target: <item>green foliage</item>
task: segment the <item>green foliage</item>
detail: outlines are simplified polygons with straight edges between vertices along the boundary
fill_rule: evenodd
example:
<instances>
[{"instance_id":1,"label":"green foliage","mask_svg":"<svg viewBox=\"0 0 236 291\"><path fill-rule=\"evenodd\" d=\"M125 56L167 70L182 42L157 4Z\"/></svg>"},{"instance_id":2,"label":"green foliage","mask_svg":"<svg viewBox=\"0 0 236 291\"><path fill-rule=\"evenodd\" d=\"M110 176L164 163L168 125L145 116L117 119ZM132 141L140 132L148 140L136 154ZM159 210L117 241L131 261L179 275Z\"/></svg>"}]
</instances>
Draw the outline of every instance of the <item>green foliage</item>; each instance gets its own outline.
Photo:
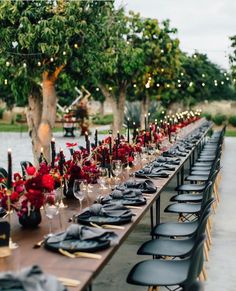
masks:
<instances>
[{"instance_id":1,"label":"green foliage","mask_svg":"<svg viewBox=\"0 0 236 291\"><path fill-rule=\"evenodd\" d=\"M212 120L212 115L210 113L204 112L203 114L202 112L202 117L205 117L208 121Z\"/></svg>"},{"instance_id":2,"label":"green foliage","mask_svg":"<svg viewBox=\"0 0 236 291\"><path fill-rule=\"evenodd\" d=\"M0 108L0 119L4 118L3 117L3 113L4 115L5 108Z\"/></svg>"},{"instance_id":3,"label":"green foliage","mask_svg":"<svg viewBox=\"0 0 236 291\"><path fill-rule=\"evenodd\" d=\"M228 119L228 123L234 127L236 127L236 115L232 115L234 116L230 116Z\"/></svg>"},{"instance_id":4,"label":"green foliage","mask_svg":"<svg viewBox=\"0 0 236 291\"><path fill-rule=\"evenodd\" d=\"M23 115L18 113L17 115L16 113L15 120L16 122L20 122L23 121Z\"/></svg>"},{"instance_id":5,"label":"green foliage","mask_svg":"<svg viewBox=\"0 0 236 291\"><path fill-rule=\"evenodd\" d=\"M113 114L106 114L108 115L100 116L102 115L97 115L92 118L92 120L93 124L100 125L108 125L112 123L113 119Z\"/></svg>"},{"instance_id":6,"label":"green foliage","mask_svg":"<svg viewBox=\"0 0 236 291\"><path fill-rule=\"evenodd\" d=\"M227 116L222 114L216 114L212 119L212 120L215 124L219 126L223 124L227 119Z\"/></svg>"}]
</instances>

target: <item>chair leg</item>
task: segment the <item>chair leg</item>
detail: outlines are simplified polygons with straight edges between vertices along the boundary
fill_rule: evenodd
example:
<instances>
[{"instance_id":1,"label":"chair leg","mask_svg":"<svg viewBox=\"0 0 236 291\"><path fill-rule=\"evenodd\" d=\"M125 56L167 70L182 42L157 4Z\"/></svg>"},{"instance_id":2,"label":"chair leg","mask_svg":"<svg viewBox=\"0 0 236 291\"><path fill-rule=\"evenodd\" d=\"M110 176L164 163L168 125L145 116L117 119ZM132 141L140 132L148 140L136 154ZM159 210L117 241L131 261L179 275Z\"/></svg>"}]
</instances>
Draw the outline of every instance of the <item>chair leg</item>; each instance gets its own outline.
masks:
<instances>
[{"instance_id":1,"label":"chair leg","mask_svg":"<svg viewBox=\"0 0 236 291\"><path fill-rule=\"evenodd\" d=\"M206 225L206 230L209 242L210 245L212 245L212 241L211 236L208 225Z\"/></svg>"},{"instance_id":2,"label":"chair leg","mask_svg":"<svg viewBox=\"0 0 236 291\"><path fill-rule=\"evenodd\" d=\"M205 260L208 261L209 261L209 255L208 250L205 242L204 245L204 250Z\"/></svg>"},{"instance_id":3,"label":"chair leg","mask_svg":"<svg viewBox=\"0 0 236 291\"><path fill-rule=\"evenodd\" d=\"M205 266L203 266L202 271L205 282L206 281L208 277L207 274L207 272Z\"/></svg>"},{"instance_id":4,"label":"chair leg","mask_svg":"<svg viewBox=\"0 0 236 291\"><path fill-rule=\"evenodd\" d=\"M199 281L202 282L204 281L204 277L202 271L199 275Z\"/></svg>"}]
</instances>

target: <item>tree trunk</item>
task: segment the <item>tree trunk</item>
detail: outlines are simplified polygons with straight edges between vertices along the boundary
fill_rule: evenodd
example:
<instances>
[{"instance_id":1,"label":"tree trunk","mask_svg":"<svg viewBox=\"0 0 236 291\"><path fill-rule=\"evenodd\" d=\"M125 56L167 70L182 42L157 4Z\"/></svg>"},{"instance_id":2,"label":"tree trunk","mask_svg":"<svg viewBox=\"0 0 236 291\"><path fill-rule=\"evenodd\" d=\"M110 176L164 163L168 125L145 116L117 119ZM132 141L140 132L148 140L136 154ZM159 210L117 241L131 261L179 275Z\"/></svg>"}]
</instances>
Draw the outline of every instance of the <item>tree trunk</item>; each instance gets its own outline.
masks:
<instances>
[{"instance_id":1,"label":"tree trunk","mask_svg":"<svg viewBox=\"0 0 236 291\"><path fill-rule=\"evenodd\" d=\"M50 146L52 135L52 130L54 126L56 117L56 110L57 98L55 88L55 79L54 75L50 76L48 73L44 73L43 75L42 90L43 100L42 111L42 115L37 134L38 134L38 138L40 142L40 144L43 148L43 152L44 156L49 163L50 161ZM39 151L38 154L39 156Z\"/></svg>"},{"instance_id":2,"label":"tree trunk","mask_svg":"<svg viewBox=\"0 0 236 291\"><path fill-rule=\"evenodd\" d=\"M113 117L113 123L112 125L113 135L117 135L116 134L119 129L120 132L123 126L124 118L125 103L126 97L127 84L125 82L121 87L120 85L118 98L106 89L106 87L102 85L99 86L106 100L110 100L112 105Z\"/></svg>"},{"instance_id":3,"label":"tree trunk","mask_svg":"<svg viewBox=\"0 0 236 291\"><path fill-rule=\"evenodd\" d=\"M38 128L41 120L42 112L42 97L41 92L36 92L36 91L31 93L28 98L28 107L26 117L27 115L27 122L28 124L30 137L32 138L32 148L34 159L34 164L38 166L38 157L40 152L40 148L41 146L40 141L38 137Z\"/></svg>"},{"instance_id":4,"label":"tree trunk","mask_svg":"<svg viewBox=\"0 0 236 291\"><path fill-rule=\"evenodd\" d=\"M150 103L150 99L148 94L146 93L141 101L141 110L140 119L141 129L145 129L145 113L147 116L148 119L148 114Z\"/></svg>"},{"instance_id":5,"label":"tree trunk","mask_svg":"<svg viewBox=\"0 0 236 291\"><path fill-rule=\"evenodd\" d=\"M112 104L113 114L113 132L116 136L117 131L121 131L123 127L124 119L125 102L126 98L126 87L122 87L121 89L120 87L119 95L117 101L114 97Z\"/></svg>"}]
</instances>

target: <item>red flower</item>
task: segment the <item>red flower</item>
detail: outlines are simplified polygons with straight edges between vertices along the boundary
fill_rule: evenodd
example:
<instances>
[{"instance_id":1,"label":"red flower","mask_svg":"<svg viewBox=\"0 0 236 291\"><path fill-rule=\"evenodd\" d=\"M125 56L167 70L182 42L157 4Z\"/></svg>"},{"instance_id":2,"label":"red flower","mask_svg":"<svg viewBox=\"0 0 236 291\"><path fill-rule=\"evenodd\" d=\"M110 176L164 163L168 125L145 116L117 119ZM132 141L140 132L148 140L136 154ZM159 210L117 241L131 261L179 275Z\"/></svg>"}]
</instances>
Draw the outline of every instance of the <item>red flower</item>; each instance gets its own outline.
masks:
<instances>
[{"instance_id":1,"label":"red flower","mask_svg":"<svg viewBox=\"0 0 236 291\"><path fill-rule=\"evenodd\" d=\"M28 166L26 169L27 174L31 176L33 176L35 174L36 170L37 169L33 166Z\"/></svg>"},{"instance_id":2,"label":"red flower","mask_svg":"<svg viewBox=\"0 0 236 291\"><path fill-rule=\"evenodd\" d=\"M77 143L66 143L66 145L68 148L77 146Z\"/></svg>"},{"instance_id":3,"label":"red flower","mask_svg":"<svg viewBox=\"0 0 236 291\"><path fill-rule=\"evenodd\" d=\"M54 181L53 177L49 174L45 174L47 175L43 175L42 178L42 186L48 190L48 191L52 191L54 188Z\"/></svg>"},{"instance_id":4,"label":"red flower","mask_svg":"<svg viewBox=\"0 0 236 291\"><path fill-rule=\"evenodd\" d=\"M13 193L12 191L10 198L12 202L17 201L19 198L19 193L15 191Z\"/></svg>"},{"instance_id":5,"label":"red flower","mask_svg":"<svg viewBox=\"0 0 236 291\"><path fill-rule=\"evenodd\" d=\"M39 176L35 176L37 177L34 177L30 179L28 179L25 183L25 187L27 191L31 190L31 189L35 190L33 189L37 190L42 189L42 184L41 177Z\"/></svg>"},{"instance_id":6,"label":"red flower","mask_svg":"<svg viewBox=\"0 0 236 291\"><path fill-rule=\"evenodd\" d=\"M13 175L15 181L17 181L23 178L21 176L19 173L14 173L14 177Z\"/></svg>"}]
</instances>

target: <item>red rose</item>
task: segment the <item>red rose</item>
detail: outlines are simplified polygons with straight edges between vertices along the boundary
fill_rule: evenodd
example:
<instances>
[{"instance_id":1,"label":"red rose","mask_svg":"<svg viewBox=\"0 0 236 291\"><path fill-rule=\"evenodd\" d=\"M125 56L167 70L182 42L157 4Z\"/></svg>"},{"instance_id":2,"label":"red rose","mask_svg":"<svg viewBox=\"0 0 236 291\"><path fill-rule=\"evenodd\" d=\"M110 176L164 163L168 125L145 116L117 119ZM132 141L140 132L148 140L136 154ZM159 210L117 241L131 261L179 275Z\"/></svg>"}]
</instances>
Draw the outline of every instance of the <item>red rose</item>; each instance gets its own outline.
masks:
<instances>
[{"instance_id":1,"label":"red rose","mask_svg":"<svg viewBox=\"0 0 236 291\"><path fill-rule=\"evenodd\" d=\"M45 174L47 175L43 175L42 178L42 186L48 190L48 191L52 191L54 188L54 181L53 177L49 174Z\"/></svg>"},{"instance_id":2,"label":"red rose","mask_svg":"<svg viewBox=\"0 0 236 291\"><path fill-rule=\"evenodd\" d=\"M31 176L33 176L35 174L36 170L37 169L33 166L28 166L26 169L27 174Z\"/></svg>"},{"instance_id":3,"label":"red rose","mask_svg":"<svg viewBox=\"0 0 236 291\"><path fill-rule=\"evenodd\" d=\"M12 191L10 198L12 202L13 200L13 202L18 200L19 198L19 193L15 191L13 193Z\"/></svg>"},{"instance_id":4,"label":"red rose","mask_svg":"<svg viewBox=\"0 0 236 291\"><path fill-rule=\"evenodd\" d=\"M35 190L41 190L42 186L42 184L41 177L39 176L35 176L37 177L34 177L30 179L28 179L25 183L25 187L27 191L34 189Z\"/></svg>"}]
</instances>

